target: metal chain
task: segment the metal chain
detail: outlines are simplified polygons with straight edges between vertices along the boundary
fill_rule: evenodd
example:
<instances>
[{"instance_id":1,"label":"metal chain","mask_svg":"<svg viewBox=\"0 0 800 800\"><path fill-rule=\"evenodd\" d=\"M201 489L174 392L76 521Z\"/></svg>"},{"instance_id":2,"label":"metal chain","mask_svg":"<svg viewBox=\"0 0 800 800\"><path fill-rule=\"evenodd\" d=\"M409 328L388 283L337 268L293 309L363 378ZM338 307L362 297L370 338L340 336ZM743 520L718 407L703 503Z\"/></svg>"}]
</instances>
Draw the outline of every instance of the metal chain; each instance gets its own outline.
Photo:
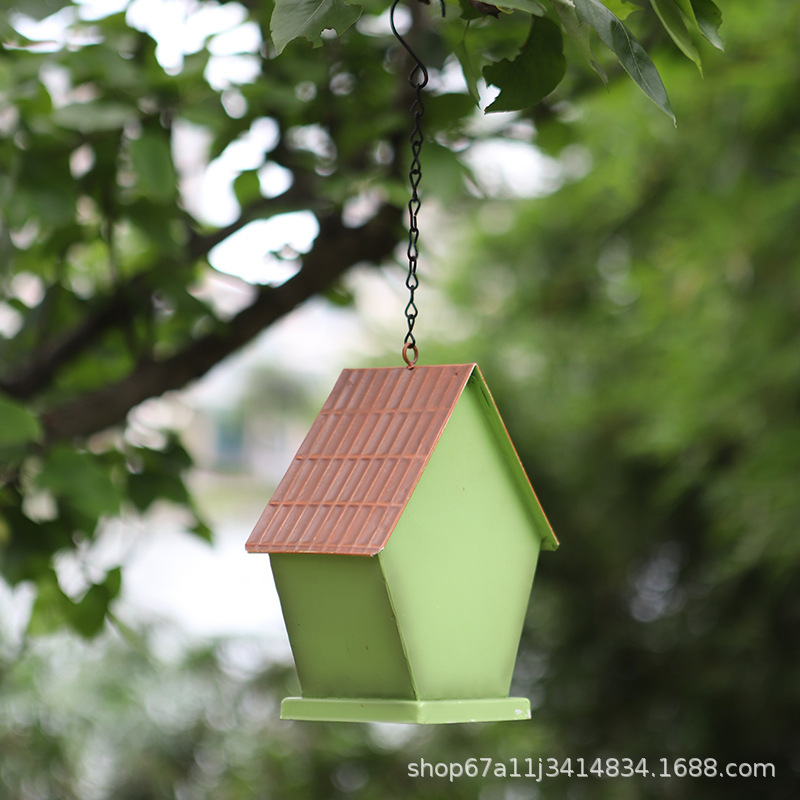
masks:
<instances>
[{"instance_id":1,"label":"metal chain","mask_svg":"<svg viewBox=\"0 0 800 800\"><path fill-rule=\"evenodd\" d=\"M422 90L427 83L428 77L424 67L418 66L414 67L409 77L409 82L416 92L415 98L411 108L414 120L412 132L409 140L411 145L412 159L409 171L409 181L412 192L408 203L409 221L409 235L407 252L408 262L408 273L405 284L409 292L409 300L405 308L405 312L408 328L404 341L403 357L409 367L413 367L417 360L419 353L413 330L418 314L418 309L415 302L415 293L419 285L419 279L417 275L417 267L419 254L418 243L419 234L418 221L418 214L421 205L418 190L422 175L420 156L423 141L423 137L420 120L424 112L424 106L422 100ZM417 81L417 74L422 72L422 80ZM408 354L409 350L413 352L413 358L409 359Z\"/></svg>"},{"instance_id":2,"label":"metal chain","mask_svg":"<svg viewBox=\"0 0 800 800\"><path fill-rule=\"evenodd\" d=\"M415 91L415 99L410 108L414 121L410 139L412 159L409 171L409 180L411 188L411 197L408 203L409 221L409 233L407 253L408 261L408 273L405 284L409 292L409 300L405 308L407 327L402 353L403 358L409 369L413 368L420 356L413 331L419 311L415 301L415 293L419 285L417 273L419 228L417 219L421 204L418 191L422 175L420 159L423 137L420 121L424 111L422 99L422 90L428 83L428 73L426 68L397 31L394 21L394 12L399 0L394 0L390 14L390 26L393 34L414 60L415 64L408 78L409 83ZM442 15L444 16L444 2L441 0Z\"/></svg>"}]
</instances>

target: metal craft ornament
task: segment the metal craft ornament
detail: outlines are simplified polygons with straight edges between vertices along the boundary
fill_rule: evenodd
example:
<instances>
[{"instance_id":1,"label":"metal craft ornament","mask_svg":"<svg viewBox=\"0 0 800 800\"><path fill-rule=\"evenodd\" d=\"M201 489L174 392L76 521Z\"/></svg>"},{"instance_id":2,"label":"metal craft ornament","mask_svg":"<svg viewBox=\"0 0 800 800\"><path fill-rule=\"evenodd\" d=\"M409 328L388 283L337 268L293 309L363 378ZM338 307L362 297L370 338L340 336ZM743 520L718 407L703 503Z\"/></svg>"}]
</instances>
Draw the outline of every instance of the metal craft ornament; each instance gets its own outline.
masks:
<instances>
[{"instance_id":1,"label":"metal craft ornament","mask_svg":"<svg viewBox=\"0 0 800 800\"><path fill-rule=\"evenodd\" d=\"M283 699L282 719L427 723L529 719L530 700L508 695L539 553L558 544L519 460L477 364L344 370L246 543L249 553L268 553L303 696Z\"/></svg>"},{"instance_id":2,"label":"metal craft ornament","mask_svg":"<svg viewBox=\"0 0 800 800\"><path fill-rule=\"evenodd\" d=\"M268 553L302 693L282 700L281 718L310 721L446 723L529 719L530 701L508 694L540 550L554 550L559 545L532 488L477 364L416 366L419 352L413 331L418 312L415 300L418 228L422 102L421 93L429 73L397 32L391 15L392 30L417 63L408 79L415 91L409 217L407 330L402 353L406 367L344 370L245 544L249 553Z\"/></svg>"}]
</instances>

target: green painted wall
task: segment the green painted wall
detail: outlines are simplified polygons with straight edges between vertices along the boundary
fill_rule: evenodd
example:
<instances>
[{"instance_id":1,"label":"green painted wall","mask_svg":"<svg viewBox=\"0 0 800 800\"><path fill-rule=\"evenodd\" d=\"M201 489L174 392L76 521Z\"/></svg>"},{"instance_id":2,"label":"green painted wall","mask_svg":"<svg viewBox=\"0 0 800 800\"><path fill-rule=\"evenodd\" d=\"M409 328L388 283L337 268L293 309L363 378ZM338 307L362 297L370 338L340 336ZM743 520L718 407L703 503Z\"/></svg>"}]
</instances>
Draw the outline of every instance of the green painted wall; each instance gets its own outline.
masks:
<instances>
[{"instance_id":1,"label":"green painted wall","mask_svg":"<svg viewBox=\"0 0 800 800\"><path fill-rule=\"evenodd\" d=\"M270 560L304 697L366 697L411 699L415 696L392 609L377 557L305 554L271 554Z\"/></svg>"},{"instance_id":2,"label":"green painted wall","mask_svg":"<svg viewBox=\"0 0 800 800\"><path fill-rule=\"evenodd\" d=\"M487 401L475 376L470 380L392 537L378 557L385 575L415 684L423 700L507 696L540 547L539 534L532 529L531 517L506 455L486 421Z\"/></svg>"}]
</instances>

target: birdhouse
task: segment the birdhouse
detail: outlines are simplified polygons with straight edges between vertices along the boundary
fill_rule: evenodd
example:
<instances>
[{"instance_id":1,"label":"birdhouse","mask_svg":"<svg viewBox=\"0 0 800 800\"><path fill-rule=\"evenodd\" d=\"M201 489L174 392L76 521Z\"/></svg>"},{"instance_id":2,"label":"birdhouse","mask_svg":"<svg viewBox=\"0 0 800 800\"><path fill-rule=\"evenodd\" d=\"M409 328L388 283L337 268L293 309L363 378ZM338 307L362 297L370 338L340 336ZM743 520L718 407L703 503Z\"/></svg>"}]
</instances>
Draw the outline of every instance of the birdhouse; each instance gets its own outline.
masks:
<instances>
[{"instance_id":1,"label":"birdhouse","mask_svg":"<svg viewBox=\"0 0 800 800\"><path fill-rule=\"evenodd\" d=\"M429 723L529 719L529 700L507 697L539 552L556 548L558 544L525 473L477 364L344 370L245 545L250 553L268 553L303 696L283 699L282 719Z\"/></svg>"}]
</instances>

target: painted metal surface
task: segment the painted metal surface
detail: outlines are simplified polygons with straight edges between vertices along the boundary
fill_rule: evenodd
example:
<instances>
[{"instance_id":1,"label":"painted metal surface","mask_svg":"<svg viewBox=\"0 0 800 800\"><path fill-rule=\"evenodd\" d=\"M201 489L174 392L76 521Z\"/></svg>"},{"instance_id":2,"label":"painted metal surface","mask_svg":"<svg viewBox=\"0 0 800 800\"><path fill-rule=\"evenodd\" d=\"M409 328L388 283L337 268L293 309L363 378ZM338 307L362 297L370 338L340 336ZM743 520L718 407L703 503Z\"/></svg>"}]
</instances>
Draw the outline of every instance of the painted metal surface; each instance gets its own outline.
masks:
<instances>
[{"instance_id":1,"label":"painted metal surface","mask_svg":"<svg viewBox=\"0 0 800 800\"><path fill-rule=\"evenodd\" d=\"M434 700L507 697L540 550L540 538L533 533L525 501L495 436L485 420L486 406L477 376L471 378L390 541L379 556L418 698Z\"/></svg>"},{"instance_id":2,"label":"painted metal surface","mask_svg":"<svg viewBox=\"0 0 800 800\"><path fill-rule=\"evenodd\" d=\"M378 559L326 554L271 554L270 560L303 695L309 697L417 699L396 619Z\"/></svg>"},{"instance_id":3,"label":"painted metal surface","mask_svg":"<svg viewBox=\"0 0 800 800\"><path fill-rule=\"evenodd\" d=\"M356 698L352 699L289 697L283 700L281 706L281 717L285 719L312 721L355 722L378 722L432 724L524 720L530 718L530 702L525 698L513 698L431 701L377 700L370 698Z\"/></svg>"},{"instance_id":4,"label":"painted metal surface","mask_svg":"<svg viewBox=\"0 0 800 800\"><path fill-rule=\"evenodd\" d=\"M555 549L557 542L527 478L476 364L400 368L344 370L245 545L249 552L288 553L319 553L372 556L383 549L391 536L470 377L474 375L486 401L486 422L494 432L507 462L511 465L511 479L522 489L535 527L546 549Z\"/></svg>"},{"instance_id":5,"label":"painted metal surface","mask_svg":"<svg viewBox=\"0 0 800 800\"><path fill-rule=\"evenodd\" d=\"M283 700L281 716L288 719L431 723L528 719L531 712L527 699L507 697L540 548L554 549L557 544L476 365L412 370L353 370L344 372L283 482L247 544L250 551L268 548L303 695ZM312 510L310 540L301 519L287 522L278 509L293 504ZM338 527L326 505L352 509L356 516ZM309 544L326 549L324 553L308 552Z\"/></svg>"}]
</instances>

